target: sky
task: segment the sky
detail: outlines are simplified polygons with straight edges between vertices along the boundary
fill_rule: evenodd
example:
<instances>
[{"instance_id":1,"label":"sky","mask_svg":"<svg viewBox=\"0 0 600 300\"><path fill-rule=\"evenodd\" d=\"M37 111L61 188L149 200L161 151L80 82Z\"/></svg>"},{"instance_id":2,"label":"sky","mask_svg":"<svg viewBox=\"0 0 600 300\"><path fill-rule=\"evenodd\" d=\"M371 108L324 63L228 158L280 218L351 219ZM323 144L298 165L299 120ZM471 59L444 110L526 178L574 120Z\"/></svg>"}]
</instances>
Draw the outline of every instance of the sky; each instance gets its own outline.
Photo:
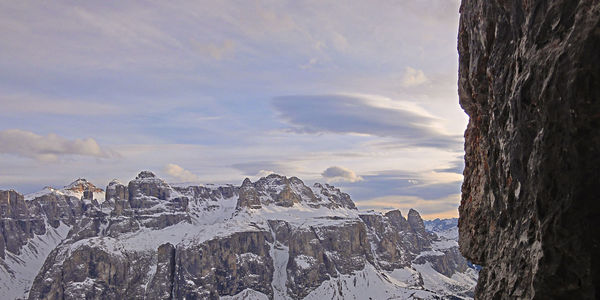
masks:
<instances>
[{"instance_id":1,"label":"sky","mask_svg":"<svg viewBox=\"0 0 600 300\"><path fill-rule=\"evenodd\" d=\"M468 119L458 104L457 87L458 59L456 45L459 0L334 1L243 1L45 1L0 1L0 189L12 188L24 194L37 191L46 186L62 187L81 176L102 187L115 178L127 183L141 170L150 170L170 182L239 184L247 177L254 181L270 173L300 177L305 183L328 182L349 193L360 209L388 210L416 208L425 218L457 217L463 166L463 134Z\"/></svg>"}]
</instances>

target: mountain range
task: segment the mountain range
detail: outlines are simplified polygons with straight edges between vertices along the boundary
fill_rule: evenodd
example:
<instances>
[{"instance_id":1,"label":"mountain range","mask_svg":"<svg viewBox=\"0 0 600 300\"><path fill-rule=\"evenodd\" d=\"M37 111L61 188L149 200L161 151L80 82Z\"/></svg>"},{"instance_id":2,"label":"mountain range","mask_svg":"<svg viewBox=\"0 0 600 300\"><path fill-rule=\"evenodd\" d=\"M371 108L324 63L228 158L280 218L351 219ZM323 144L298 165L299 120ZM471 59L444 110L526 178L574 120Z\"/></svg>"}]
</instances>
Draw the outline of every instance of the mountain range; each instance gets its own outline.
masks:
<instances>
[{"instance_id":1,"label":"mountain range","mask_svg":"<svg viewBox=\"0 0 600 300\"><path fill-rule=\"evenodd\" d=\"M463 299L472 298L478 273L458 252L456 219L423 221L418 212L411 209L405 218L399 210L385 212L359 211L349 195L328 184L305 185L301 179L273 174L253 182L246 178L240 186L226 185L187 186L168 183L148 171L142 171L126 185L113 179L104 190L81 178L61 189L48 187L39 192L23 195L13 190L0 191L0 298L7 299Z\"/></svg>"}]
</instances>

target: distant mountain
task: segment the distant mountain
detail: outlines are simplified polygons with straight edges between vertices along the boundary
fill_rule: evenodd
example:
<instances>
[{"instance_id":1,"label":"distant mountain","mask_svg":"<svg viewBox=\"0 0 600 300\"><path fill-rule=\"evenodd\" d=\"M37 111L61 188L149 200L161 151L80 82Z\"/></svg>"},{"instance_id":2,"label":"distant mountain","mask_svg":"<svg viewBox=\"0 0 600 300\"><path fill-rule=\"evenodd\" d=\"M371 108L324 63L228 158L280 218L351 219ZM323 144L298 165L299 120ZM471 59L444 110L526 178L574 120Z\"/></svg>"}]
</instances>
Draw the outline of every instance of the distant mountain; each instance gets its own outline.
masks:
<instances>
[{"instance_id":1,"label":"distant mountain","mask_svg":"<svg viewBox=\"0 0 600 300\"><path fill-rule=\"evenodd\" d=\"M456 240L458 243L458 218L452 218L448 219L442 219L428 220L424 220L425 227L427 231L434 233L439 236L449 239Z\"/></svg>"},{"instance_id":2,"label":"distant mountain","mask_svg":"<svg viewBox=\"0 0 600 300\"><path fill-rule=\"evenodd\" d=\"M455 240L450 238L451 225L443 225L447 220L423 221L417 211L410 210L406 219L398 210L385 213L358 211L349 195L328 184L305 185L300 179L272 174L255 182L245 179L241 186L173 186L145 170L126 185L114 180L103 191L82 178L62 189L47 188L40 192L24 196L12 190L0 192L0 298L59 299L385 299L408 299L471 298L478 274L459 253Z\"/></svg>"}]
</instances>

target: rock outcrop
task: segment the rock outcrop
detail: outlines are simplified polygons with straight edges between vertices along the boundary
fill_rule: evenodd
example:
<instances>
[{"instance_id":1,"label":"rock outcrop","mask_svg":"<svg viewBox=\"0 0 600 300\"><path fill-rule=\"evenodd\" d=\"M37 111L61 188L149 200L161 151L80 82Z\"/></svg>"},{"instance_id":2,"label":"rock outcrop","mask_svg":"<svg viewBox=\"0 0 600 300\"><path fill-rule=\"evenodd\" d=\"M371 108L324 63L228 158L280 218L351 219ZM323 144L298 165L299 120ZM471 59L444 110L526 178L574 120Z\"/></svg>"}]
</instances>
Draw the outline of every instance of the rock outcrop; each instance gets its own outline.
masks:
<instances>
[{"instance_id":1,"label":"rock outcrop","mask_svg":"<svg viewBox=\"0 0 600 300\"><path fill-rule=\"evenodd\" d=\"M36 234L40 235L45 233L46 229L44 220L39 216L32 216L28 206L22 195L12 190L7 191L0 191L0 235L1 239L0 246L0 258L5 259L7 251L16 254L21 254L21 248L28 243L26 242Z\"/></svg>"},{"instance_id":2,"label":"rock outcrop","mask_svg":"<svg viewBox=\"0 0 600 300\"><path fill-rule=\"evenodd\" d=\"M302 203L313 208L323 207L332 208L342 208L357 209L349 195L330 185L315 183L312 189L304 184L304 182L296 177L289 178L276 174L271 174L253 183L247 178L243 181L240 191L237 208L245 208L258 209L265 205L273 204L284 207L290 207L296 204Z\"/></svg>"},{"instance_id":3,"label":"rock outcrop","mask_svg":"<svg viewBox=\"0 0 600 300\"><path fill-rule=\"evenodd\" d=\"M483 265L475 296L481 299L597 299L600 295L600 236L597 231L600 226L600 202L597 195L600 184L600 56L600 2L594 0L508 1L462 0L458 46L459 52L459 102L470 118L465 135L465 165L459 223L461 252L474 263Z\"/></svg>"}]
</instances>

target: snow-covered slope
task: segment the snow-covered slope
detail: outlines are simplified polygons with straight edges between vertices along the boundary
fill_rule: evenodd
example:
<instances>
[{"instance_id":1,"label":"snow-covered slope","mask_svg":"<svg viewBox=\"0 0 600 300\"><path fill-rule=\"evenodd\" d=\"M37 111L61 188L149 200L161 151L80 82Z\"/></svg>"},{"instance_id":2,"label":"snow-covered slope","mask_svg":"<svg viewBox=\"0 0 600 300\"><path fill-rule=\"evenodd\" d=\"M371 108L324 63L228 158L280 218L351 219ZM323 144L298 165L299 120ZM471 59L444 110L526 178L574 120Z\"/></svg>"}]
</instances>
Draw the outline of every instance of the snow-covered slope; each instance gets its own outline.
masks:
<instances>
[{"instance_id":1,"label":"snow-covered slope","mask_svg":"<svg viewBox=\"0 0 600 300\"><path fill-rule=\"evenodd\" d=\"M40 252L40 256L48 256L31 287L30 300L52 296L67 299L93 298L114 299L122 298L175 299L432 299L449 296L467 299L472 293L477 275L458 253L457 247L446 238L427 231L418 213L412 209L406 219L398 210L384 214L358 211L348 195L329 185L306 186L300 179L272 174L255 182L245 179L241 186L172 186L145 170L127 185L114 181L106 188L106 201L81 202L82 213L74 223L68 237L57 233L62 242L49 254ZM49 243L47 249L54 248L56 244ZM7 290L0 285L0 293ZM41 239L41 234L31 240Z\"/></svg>"},{"instance_id":2,"label":"snow-covered slope","mask_svg":"<svg viewBox=\"0 0 600 300\"><path fill-rule=\"evenodd\" d=\"M451 218L449 219L444 219L424 220L424 224L427 231L434 233L439 236L450 240L454 240L458 241L458 218Z\"/></svg>"},{"instance_id":3,"label":"snow-covered slope","mask_svg":"<svg viewBox=\"0 0 600 300\"><path fill-rule=\"evenodd\" d=\"M0 299L9 299L26 298L29 289L35 277L43 264L47 256L66 236L70 227L62 224L57 228L49 228L45 234L41 235L37 235L26 244L18 255L7 251L5 259L0 259Z\"/></svg>"}]
</instances>

